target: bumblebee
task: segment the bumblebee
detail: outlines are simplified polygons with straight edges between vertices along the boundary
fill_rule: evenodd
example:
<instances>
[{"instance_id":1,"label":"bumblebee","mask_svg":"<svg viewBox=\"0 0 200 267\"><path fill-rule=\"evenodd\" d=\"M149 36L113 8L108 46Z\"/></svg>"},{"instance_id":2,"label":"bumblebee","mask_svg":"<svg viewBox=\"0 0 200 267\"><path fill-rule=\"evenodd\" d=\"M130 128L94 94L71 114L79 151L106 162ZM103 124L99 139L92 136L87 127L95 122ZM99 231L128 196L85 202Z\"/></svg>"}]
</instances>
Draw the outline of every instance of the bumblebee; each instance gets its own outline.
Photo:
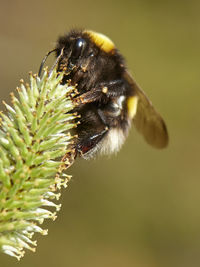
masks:
<instances>
[{"instance_id":1,"label":"bumblebee","mask_svg":"<svg viewBox=\"0 0 200 267\"><path fill-rule=\"evenodd\" d=\"M78 103L75 109L80 115L80 123L75 130L78 137L75 141L74 150L75 148L75 154L87 159L91 158L97 154L107 154L115 152L119 150L126 139L132 123L143 136L147 143L156 148L163 148L167 146L168 142L168 135L165 123L146 95L140 88L130 74L126 67L125 60L111 40L103 34L88 30L73 30L58 39L55 50L57 57L59 57L58 64L58 71L64 70L65 74L63 80L63 84L70 81L72 85L76 85L78 90L79 94L74 100Z\"/></svg>"}]
</instances>

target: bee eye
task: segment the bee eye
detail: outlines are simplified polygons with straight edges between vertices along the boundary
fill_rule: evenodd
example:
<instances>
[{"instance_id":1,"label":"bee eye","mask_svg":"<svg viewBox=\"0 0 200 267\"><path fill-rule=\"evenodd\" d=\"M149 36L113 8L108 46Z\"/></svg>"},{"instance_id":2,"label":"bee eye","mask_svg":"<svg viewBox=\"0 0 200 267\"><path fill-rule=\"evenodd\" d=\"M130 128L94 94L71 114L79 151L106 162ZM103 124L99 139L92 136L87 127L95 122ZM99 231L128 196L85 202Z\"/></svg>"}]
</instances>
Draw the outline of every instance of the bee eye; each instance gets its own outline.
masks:
<instances>
[{"instance_id":1,"label":"bee eye","mask_svg":"<svg viewBox=\"0 0 200 267\"><path fill-rule=\"evenodd\" d=\"M86 43L87 44L85 40L82 38L78 38L75 42L73 49L72 56L72 57L77 59L78 58L82 55L83 52L86 47Z\"/></svg>"}]
</instances>

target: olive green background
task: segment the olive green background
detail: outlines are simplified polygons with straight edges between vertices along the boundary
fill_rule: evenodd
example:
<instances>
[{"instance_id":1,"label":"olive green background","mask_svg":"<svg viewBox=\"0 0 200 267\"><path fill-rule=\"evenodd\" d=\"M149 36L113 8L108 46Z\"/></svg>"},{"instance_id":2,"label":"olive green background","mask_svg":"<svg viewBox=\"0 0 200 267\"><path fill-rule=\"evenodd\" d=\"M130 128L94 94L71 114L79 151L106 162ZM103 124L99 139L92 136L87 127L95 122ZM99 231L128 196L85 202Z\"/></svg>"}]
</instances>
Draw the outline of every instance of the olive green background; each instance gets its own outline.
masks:
<instances>
[{"instance_id":1,"label":"olive green background","mask_svg":"<svg viewBox=\"0 0 200 267\"><path fill-rule=\"evenodd\" d=\"M74 176L67 189L63 191L61 202L63 204L57 220L53 222L49 220L42 226L49 229L49 235L44 237L37 234L38 244L36 253L27 251L24 258L18 263L15 259L0 253L0 266L5 267L11 266L30 267L40 266L57 267L173 267L200 267L200 168L199 164L200 144L200 114L199 110L200 82L200 0L150 1L146 0L114 1L105 0L99 1L86 0L68 1L60 0L54 1L0 0L0 81L1 99L7 100L10 92L18 85L20 78L27 79L29 71L37 72L41 61L46 52L54 47L57 37L73 27L87 28L104 33L112 39L125 57L129 68L136 79L166 120L170 135L170 144L166 150L158 151L148 146L133 128L126 143L117 155L90 161L78 160L68 171Z\"/></svg>"}]
</instances>

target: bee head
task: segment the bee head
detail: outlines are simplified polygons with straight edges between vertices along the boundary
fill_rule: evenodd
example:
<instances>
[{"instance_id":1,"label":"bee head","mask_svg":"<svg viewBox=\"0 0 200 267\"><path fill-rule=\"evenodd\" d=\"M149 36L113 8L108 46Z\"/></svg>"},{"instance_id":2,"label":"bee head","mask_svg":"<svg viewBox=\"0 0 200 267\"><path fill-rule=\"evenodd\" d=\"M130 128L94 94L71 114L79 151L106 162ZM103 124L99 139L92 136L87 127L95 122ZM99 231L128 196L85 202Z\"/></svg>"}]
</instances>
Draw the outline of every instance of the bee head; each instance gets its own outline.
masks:
<instances>
[{"instance_id":1,"label":"bee head","mask_svg":"<svg viewBox=\"0 0 200 267\"><path fill-rule=\"evenodd\" d=\"M60 52L63 48L63 56L61 59L61 63L69 70L73 69L73 67L79 65L80 60L87 56L88 45L88 41L82 35L80 31L80 33L74 32L72 32L66 36L60 37L57 43L56 50L57 48L57 55L58 57Z\"/></svg>"},{"instance_id":2,"label":"bee head","mask_svg":"<svg viewBox=\"0 0 200 267\"><path fill-rule=\"evenodd\" d=\"M59 38L56 46L57 56L59 56L61 50L63 49L63 56L61 62L68 70L72 70L74 67L78 67L88 65L88 62L92 62L95 57L96 66L97 64L99 69L103 64L100 64L98 62L99 55L103 54L106 58L115 54L116 52L115 46L113 42L106 36L100 33L97 33L93 31L88 30L80 31L75 30L70 32L70 33ZM104 63L104 68L106 66Z\"/></svg>"}]
</instances>

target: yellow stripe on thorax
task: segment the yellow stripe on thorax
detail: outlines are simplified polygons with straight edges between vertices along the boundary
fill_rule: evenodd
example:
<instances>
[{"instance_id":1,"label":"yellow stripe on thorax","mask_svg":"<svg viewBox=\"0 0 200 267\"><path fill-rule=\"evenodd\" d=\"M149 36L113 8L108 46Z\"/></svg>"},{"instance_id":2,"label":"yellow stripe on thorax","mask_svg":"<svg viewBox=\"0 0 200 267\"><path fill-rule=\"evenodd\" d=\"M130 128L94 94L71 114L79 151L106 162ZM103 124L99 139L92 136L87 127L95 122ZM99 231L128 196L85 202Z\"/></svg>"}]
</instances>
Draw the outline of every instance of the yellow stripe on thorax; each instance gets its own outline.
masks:
<instances>
[{"instance_id":1,"label":"yellow stripe on thorax","mask_svg":"<svg viewBox=\"0 0 200 267\"><path fill-rule=\"evenodd\" d=\"M95 32L93 31L88 30L84 31L85 33L89 35L89 36L95 44L105 52L111 52L115 47L114 43L106 36L100 33Z\"/></svg>"},{"instance_id":2,"label":"yellow stripe on thorax","mask_svg":"<svg viewBox=\"0 0 200 267\"><path fill-rule=\"evenodd\" d=\"M127 104L128 114L131 119L133 119L133 118L135 115L137 111L138 97L139 96L131 96L133 97L129 97L127 101Z\"/></svg>"}]
</instances>

